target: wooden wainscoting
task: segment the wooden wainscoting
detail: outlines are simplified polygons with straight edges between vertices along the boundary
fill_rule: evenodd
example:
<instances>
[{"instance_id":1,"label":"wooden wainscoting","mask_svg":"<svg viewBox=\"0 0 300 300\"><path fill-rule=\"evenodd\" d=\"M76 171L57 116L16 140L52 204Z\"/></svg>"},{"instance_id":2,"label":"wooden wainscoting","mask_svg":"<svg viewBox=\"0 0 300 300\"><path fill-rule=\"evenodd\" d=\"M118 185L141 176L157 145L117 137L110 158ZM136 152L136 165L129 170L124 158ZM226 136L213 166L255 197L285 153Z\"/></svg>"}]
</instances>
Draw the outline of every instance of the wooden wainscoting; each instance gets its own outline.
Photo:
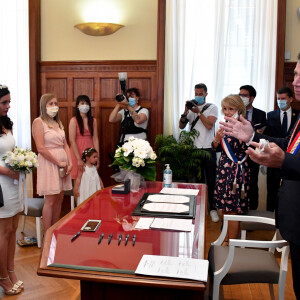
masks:
<instances>
[{"instance_id":1,"label":"wooden wainscoting","mask_svg":"<svg viewBox=\"0 0 300 300\"><path fill-rule=\"evenodd\" d=\"M157 61L86 61L82 62L42 62L40 67L41 73L41 93L53 93L57 95L60 109L60 116L68 138L68 124L74 113L75 102L78 95L85 94L91 99L93 116L97 118L100 147L100 174L106 187L115 183L110 177L113 173L111 168L108 166L111 162L108 157L108 153L114 151L118 138L120 124L110 124L108 121L110 113L116 104L115 97L117 93L121 92L118 77L118 72L127 72L127 87L137 87L141 92L140 105L149 109L148 138L149 142L153 145L156 134L162 133L163 127L163 103L158 99L158 89Z\"/></svg>"}]
</instances>

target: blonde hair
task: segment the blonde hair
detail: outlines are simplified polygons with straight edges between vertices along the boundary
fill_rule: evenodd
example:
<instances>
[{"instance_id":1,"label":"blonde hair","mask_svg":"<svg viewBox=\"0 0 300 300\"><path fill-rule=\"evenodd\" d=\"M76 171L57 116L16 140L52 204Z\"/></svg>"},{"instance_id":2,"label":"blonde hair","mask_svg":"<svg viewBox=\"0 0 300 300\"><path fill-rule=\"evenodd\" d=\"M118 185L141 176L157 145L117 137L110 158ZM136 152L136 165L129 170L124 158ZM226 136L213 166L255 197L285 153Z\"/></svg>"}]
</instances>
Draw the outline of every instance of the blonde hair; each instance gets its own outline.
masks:
<instances>
[{"instance_id":1,"label":"blonde hair","mask_svg":"<svg viewBox=\"0 0 300 300\"><path fill-rule=\"evenodd\" d=\"M48 93L41 96L40 103L40 118L47 124L49 128L53 128L53 127L50 123L51 118L48 116L46 106L48 102L54 98L57 98L55 94ZM63 130L64 128L62 122L61 122L59 117L59 113L57 113L55 117L53 119L58 123L59 127Z\"/></svg>"},{"instance_id":2,"label":"blonde hair","mask_svg":"<svg viewBox=\"0 0 300 300\"><path fill-rule=\"evenodd\" d=\"M230 105L232 107L236 109L239 115L243 115L244 119L246 116L246 108L244 104L244 103L239 95L231 94L230 94L223 99L221 103L222 107L222 112L224 115L224 104Z\"/></svg>"}]
</instances>

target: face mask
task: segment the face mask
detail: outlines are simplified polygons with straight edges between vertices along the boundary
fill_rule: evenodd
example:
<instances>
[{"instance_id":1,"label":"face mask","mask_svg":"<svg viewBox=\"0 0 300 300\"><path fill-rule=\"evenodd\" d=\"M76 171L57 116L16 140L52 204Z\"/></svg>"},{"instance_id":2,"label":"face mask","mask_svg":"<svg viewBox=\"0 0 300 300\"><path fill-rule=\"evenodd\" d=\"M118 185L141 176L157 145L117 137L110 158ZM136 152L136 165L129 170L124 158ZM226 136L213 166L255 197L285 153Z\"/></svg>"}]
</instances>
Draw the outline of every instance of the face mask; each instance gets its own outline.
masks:
<instances>
[{"instance_id":1,"label":"face mask","mask_svg":"<svg viewBox=\"0 0 300 300\"><path fill-rule=\"evenodd\" d=\"M242 100L246 108L248 106L249 104L250 99L247 97L241 97Z\"/></svg>"},{"instance_id":2,"label":"face mask","mask_svg":"<svg viewBox=\"0 0 300 300\"><path fill-rule=\"evenodd\" d=\"M204 103L205 97L199 96L195 96L195 101L196 101L198 105L202 105Z\"/></svg>"},{"instance_id":3,"label":"face mask","mask_svg":"<svg viewBox=\"0 0 300 300\"><path fill-rule=\"evenodd\" d=\"M288 107L287 100L277 100L277 104L280 109L280 110L284 110Z\"/></svg>"},{"instance_id":4,"label":"face mask","mask_svg":"<svg viewBox=\"0 0 300 300\"><path fill-rule=\"evenodd\" d=\"M53 118L57 115L59 108L58 106L53 106L49 107L46 107L46 112L49 116Z\"/></svg>"},{"instance_id":5,"label":"face mask","mask_svg":"<svg viewBox=\"0 0 300 300\"><path fill-rule=\"evenodd\" d=\"M134 98L129 98L128 101L130 106L133 107L134 107L136 103L136 99Z\"/></svg>"},{"instance_id":6,"label":"face mask","mask_svg":"<svg viewBox=\"0 0 300 300\"><path fill-rule=\"evenodd\" d=\"M78 108L81 113L87 113L90 109L89 105L83 104L85 105L80 105Z\"/></svg>"},{"instance_id":7,"label":"face mask","mask_svg":"<svg viewBox=\"0 0 300 300\"><path fill-rule=\"evenodd\" d=\"M232 117L235 119L238 119L239 117L239 115L237 111Z\"/></svg>"}]
</instances>

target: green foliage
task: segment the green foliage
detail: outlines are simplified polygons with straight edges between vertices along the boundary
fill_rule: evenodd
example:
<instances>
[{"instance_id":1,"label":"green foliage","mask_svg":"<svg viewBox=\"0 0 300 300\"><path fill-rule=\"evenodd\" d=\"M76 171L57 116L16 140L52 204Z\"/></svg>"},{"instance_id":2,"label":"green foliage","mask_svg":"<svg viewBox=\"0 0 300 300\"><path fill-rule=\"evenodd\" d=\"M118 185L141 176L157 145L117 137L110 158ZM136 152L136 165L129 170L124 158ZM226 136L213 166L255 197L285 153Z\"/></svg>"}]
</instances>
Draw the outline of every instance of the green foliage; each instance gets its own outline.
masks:
<instances>
[{"instance_id":1,"label":"green foliage","mask_svg":"<svg viewBox=\"0 0 300 300\"><path fill-rule=\"evenodd\" d=\"M201 163L202 161L211 157L209 152L205 150L196 148L194 145L194 140L199 136L199 132L194 129L189 132L185 131L181 131L178 141L172 135L166 136L161 135L157 135L155 139L155 145L154 147L158 156L157 162L163 170L165 164L170 164L173 174L173 178L177 179L181 179L188 180L196 175L199 180L201 177Z\"/></svg>"}]
</instances>

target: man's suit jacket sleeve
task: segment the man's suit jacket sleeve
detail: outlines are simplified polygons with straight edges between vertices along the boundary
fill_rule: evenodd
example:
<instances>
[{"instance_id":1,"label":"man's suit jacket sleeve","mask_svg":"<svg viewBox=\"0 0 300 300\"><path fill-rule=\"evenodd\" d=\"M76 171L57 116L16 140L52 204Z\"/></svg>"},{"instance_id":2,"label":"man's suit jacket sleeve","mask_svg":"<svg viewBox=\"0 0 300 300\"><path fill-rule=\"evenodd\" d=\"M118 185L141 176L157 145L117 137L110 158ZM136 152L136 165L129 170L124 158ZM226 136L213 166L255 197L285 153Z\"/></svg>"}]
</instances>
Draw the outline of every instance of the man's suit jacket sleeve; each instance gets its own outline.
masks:
<instances>
[{"instance_id":1,"label":"man's suit jacket sleeve","mask_svg":"<svg viewBox=\"0 0 300 300\"><path fill-rule=\"evenodd\" d=\"M295 155L285 152L285 159L283 165L281 169L281 175L283 179L300 180L300 152L299 152ZM287 147L292 134L292 132L290 132L290 133L287 137L283 138L276 138L268 136L261 134L255 133L253 140L254 141L259 143L259 139L265 139L269 141L270 142L276 143L279 147L285 151L287 150Z\"/></svg>"}]
</instances>

